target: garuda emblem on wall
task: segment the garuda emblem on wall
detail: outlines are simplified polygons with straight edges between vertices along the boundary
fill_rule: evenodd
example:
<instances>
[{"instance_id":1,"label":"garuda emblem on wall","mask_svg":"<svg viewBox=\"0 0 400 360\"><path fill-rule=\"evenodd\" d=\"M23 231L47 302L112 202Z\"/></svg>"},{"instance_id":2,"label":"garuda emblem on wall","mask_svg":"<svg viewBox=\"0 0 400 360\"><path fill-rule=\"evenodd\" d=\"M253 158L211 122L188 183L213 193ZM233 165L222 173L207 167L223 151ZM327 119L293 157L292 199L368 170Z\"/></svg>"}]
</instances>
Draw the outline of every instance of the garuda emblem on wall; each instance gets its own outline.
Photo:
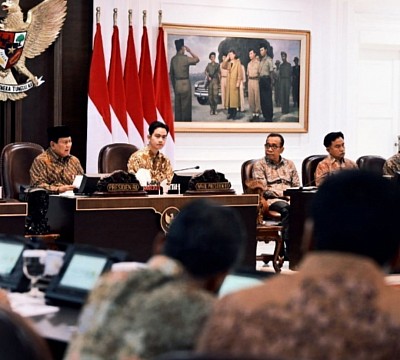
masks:
<instances>
[{"instance_id":1,"label":"garuda emblem on wall","mask_svg":"<svg viewBox=\"0 0 400 360\"><path fill-rule=\"evenodd\" d=\"M19 0L6 0L1 5L2 9L6 12L6 16L0 23L0 100L4 101L8 99L13 100L17 100L26 96L25 92L33 87L39 86L45 81L31 73L25 65L26 58L32 59L44 52L56 39L63 25L66 16L67 0L45 0L40 3L28 11L25 22L22 11L19 5ZM17 82L13 72L21 73L21 78L26 78L21 82Z\"/></svg>"}]
</instances>

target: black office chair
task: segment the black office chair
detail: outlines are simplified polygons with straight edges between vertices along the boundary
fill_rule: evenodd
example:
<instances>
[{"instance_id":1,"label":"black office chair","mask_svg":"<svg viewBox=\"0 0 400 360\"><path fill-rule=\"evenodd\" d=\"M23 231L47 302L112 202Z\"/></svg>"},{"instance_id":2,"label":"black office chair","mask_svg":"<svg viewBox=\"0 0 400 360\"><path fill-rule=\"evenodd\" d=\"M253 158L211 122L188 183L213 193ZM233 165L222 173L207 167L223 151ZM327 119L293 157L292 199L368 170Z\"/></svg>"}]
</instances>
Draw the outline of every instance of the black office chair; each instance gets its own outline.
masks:
<instances>
[{"instance_id":1,"label":"black office chair","mask_svg":"<svg viewBox=\"0 0 400 360\"><path fill-rule=\"evenodd\" d=\"M366 155L359 157L356 162L359 169L364 170L371 171L376 173L380 175L383 175L383 167L386 160L386 159L380 156L376 155Z\"/></svg>"},{"instance_id":2,"label":"black office chair","mask_svg":"<svg viewBox=\"0 0 400 360\"><path fill-rule=\"evenodd\" d=\"M134 145L126 143L115 143L106 145L100 150L98 158L98 173L111 173L116 170L120 170L127 171L127 165L129 158L132 154L139 149Z\"/></svg>"},{"instance_id":3,"label":"black office chair","mask_svg":"<svg viewBox=\"0 0 400 360\"><path fill-rule=\"evenodd\" d=\"M326 158L326 155L310 155L303 160L302 165L302 185L307 187L310 186L316 186L315 179L315 172L318 165L322 160Z\"/></svg>"},{"instance_id":4,"label":"black office chair","mask_svg":"<svg viewBox=\"0 0 400 360\"><path fill-rule=\"evenodd\" d=\"M16 142L5 145L3 149L0 158L1 179L1 183L3 187L3 198L18 199L21 186L28 187L30 183L30 175L29 171L34 159L45 150L39 144L28 142Z\"/></svg>"}]
</instances>

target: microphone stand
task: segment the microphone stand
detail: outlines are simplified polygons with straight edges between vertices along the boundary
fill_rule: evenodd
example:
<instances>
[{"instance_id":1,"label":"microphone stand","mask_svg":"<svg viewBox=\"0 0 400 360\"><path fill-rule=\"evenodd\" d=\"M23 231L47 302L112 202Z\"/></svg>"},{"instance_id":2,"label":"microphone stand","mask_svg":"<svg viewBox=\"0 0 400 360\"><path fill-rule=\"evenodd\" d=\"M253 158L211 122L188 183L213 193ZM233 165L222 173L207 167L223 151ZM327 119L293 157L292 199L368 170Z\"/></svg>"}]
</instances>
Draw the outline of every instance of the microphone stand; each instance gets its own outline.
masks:
<instances>
[{"instance_id":1,"label":"microphone stand","mask_svg":"<svg viewBox=\"0 0 400 360\"><path fill-rule=\"evenodd\" d=\"M174 170L174 173L181 171L190 170L198 169L201 167L199 166L193 166L195 167L181 168L183 169Z\"/></svg>"}]
</instances>

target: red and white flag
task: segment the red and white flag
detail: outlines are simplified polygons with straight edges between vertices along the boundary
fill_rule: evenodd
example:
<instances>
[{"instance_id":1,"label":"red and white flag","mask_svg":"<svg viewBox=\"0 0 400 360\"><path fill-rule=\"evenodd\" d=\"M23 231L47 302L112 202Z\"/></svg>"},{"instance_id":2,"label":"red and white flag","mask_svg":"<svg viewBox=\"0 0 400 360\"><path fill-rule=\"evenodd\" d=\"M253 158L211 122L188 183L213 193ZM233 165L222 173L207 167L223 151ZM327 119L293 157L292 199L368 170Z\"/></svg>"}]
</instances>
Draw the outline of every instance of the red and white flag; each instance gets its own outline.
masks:
<instances>
[{"instance_id":1,"label":"red and white flag","mask_svg":"<svg viewBox=\"0 0 400 360\"><path fill-rule=\"evenodd\" d=\"M112 109L112 134L113 142L120 142L124 143L128 142L128 128L126 108L126 100L123 75L120 47L119 38L119 29L115 24L113 27L112 44L111 55L108 79L108 87L110 102Z\"/></svg>"},{"instance_id":2,"label":"red and white flag","mask_svg":"<svg viewBox=\"0 0 400 360\"><path fill-rule=\"evenodd\" d=\"M140 148L144 145L144 124L143 119L142 98L139 79L133 32L133 27L129 24L129 29L125 62L124 77L126 100L126 107L129 119L128 120L128 132L129 142Z\"/></svg>"},{"instance_id":3,"label":"red and white flag","mask_svg":"<svg viewBox=\"0 0 400 360\"><path fill-rule=\"evenodd\" d=\"M154 80L155 100L159 120L168 125L170 131L164 152L169 158L172 164L174 164L174 150L175 144L174 121L171 100L170 93L169 76L168 72L164 41L164 32L162 27L160 25L157 41L157 51L155 65Z\"/></svg>"},{"instance_id":4,"label":"red and white flag","mask_svg":"<svg viewBox=\"0 0 400 360\"><path fill-rule=\"evenodd\" d=\"M97 173L98 155L100 150L103 146L112 142L112 129L109 97L107 85L107 79L104 54L101 27L100 23L97 23L93 47L90 71L89 86L87 134L87 153L86 172L91 173Z\"/></svg>"},{"instance_id":5,"label":"red and white flag","mask_svg":"<svg viewBox=\"0 0 400 360\"><path fill-rule=\"evenodd\" d=\"M157 120L157 114L155 102L153 83L153 78L150 54L148 40L147 30L146 26L143 26L143 31L141 45L141 52L139 74L140 83L141 87L143 110L144 119L146 120L145 127L144 125L145 134L147 134L148 126L152 122Z\"/></svg>"}]
</instances>

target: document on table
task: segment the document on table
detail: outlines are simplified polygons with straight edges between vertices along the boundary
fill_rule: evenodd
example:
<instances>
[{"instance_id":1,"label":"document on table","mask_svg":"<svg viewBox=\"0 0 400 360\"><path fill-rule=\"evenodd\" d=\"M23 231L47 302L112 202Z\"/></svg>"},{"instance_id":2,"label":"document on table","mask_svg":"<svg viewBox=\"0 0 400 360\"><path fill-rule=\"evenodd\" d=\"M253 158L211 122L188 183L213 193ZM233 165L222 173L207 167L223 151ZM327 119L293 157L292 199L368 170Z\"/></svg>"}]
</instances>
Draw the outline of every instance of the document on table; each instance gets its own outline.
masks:
<instances>
[{"instance_id":1,"label":"document on table","mask_svg":"<svg viewBox=\"0 0 400 360\"><path fill-rule=\"evenodd\" d=\"M27 293L18 293L9 293L8 298L10 302L12 310L18 313L24 317L30 317L49 314L59 311L59 307L46 305L45 302L44 297L37 298L27 295Z\"/></svg>"}]
</instances>

